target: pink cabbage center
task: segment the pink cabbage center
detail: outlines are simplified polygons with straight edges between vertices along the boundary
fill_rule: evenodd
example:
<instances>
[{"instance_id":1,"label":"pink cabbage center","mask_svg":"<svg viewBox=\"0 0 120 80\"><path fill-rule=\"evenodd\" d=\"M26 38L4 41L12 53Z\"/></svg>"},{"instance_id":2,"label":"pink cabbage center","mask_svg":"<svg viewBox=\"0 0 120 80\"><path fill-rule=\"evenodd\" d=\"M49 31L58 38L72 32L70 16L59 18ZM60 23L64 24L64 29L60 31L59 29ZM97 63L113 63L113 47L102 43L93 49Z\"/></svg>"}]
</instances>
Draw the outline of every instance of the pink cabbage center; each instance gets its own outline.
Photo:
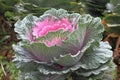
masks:
<instances>
[{"instance_id":1,"label":"pink cabbage center","mask_svg":"<svg viewBox=\"0 0 120 80\"><path fill-rule=\"evenodd\" d=\"M72 32L72 25L68 20L67 18L62 18L58 20L57 20L53 18L46 18L42 21L37 22L35 26L33 26L33 32L32 33L35 38L39 38L43 36L45 36L50 33L47 32L55 32L61 29L64 31L62 32L67 31ZM48 46L52 46L56 45L60 46L61 45L63 40L67 38L58 38L56 37L50 41L44 43Z\"/></svg>"}]
</instances>

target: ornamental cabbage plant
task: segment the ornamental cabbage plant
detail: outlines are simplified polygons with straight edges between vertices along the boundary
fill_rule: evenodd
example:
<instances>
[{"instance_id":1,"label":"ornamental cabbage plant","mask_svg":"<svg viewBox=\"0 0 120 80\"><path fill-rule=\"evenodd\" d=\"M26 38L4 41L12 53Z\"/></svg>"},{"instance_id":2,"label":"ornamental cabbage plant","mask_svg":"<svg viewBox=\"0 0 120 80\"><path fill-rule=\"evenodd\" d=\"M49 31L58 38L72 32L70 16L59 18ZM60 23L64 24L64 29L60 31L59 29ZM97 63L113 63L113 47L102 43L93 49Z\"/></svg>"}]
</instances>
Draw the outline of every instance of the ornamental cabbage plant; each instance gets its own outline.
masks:
<instances>
[{"instance_id":1,"label":"ornamental cabbage plant","mask_svg":"<svg viewBox=\"0 0 120 80\"><path fill-rule=\"evenodd\" d=\"M95 18L91 16L88 14L83 14L81 15L77 13L68 13L66 10L62 9L57 9L59 10L53 9L51 9L45 12L44 13L44 14L39 17L34 16L30 14L27 16L22 20L17 21L15 24L15 32L18 33L18 37L21 41L18 43L13 45L13 49L14 49L16 53L13 60L19 70L19 80L29 79L34 80L65 80L70 77L73 77L73 80L74 80L75 76L79 77L79 79L77 80L87 80L91 78L93 78L93 76L97 76L104 73L104 72L110 68L110 66L112 54L111 48L107 42L102 42L102 33L104 30L102 25L101 24L101 19L97 17Z\"/></svg>"}]
</instances>

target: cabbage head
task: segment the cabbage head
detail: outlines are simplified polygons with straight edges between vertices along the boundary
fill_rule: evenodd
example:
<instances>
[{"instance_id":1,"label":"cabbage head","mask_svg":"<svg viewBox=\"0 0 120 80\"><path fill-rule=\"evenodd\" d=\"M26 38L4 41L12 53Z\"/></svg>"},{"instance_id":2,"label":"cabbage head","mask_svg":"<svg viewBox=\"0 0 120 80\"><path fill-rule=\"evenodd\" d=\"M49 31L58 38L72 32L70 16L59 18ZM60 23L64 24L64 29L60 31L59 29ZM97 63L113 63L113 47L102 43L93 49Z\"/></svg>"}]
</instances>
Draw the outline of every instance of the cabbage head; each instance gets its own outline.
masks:
<instances>
[{"instance_id":1,"label":"cabbage head","mask_svg":"<svg viewBox=\"0 0 120 80\"><path fill-rule=\"evenodd\" d=\"M102 33L104 30L102 25L101 24L101 19L97 17L92 17L91 15L87 14L69 13L65 10L64 9L60 9L56 10L57 9L52 8L39 17L33 16L31 13L22 20L18 20L15 24L15 31L18 35L17 36L21 41L16 44L13 45L13 48L16 53L13 60L19 70L19 80L29 79L34 80L67 80L65 79L72 76L74 78L76 75L77 77L82 76L77 80L88 80L88 78L90 78L94 76L97 76L103 73L110 68L111 59L112 55L111 47L109 46L108 42L102 42ZM81 79L84 78L86 79Z\"/></svg>"}]
</instances>

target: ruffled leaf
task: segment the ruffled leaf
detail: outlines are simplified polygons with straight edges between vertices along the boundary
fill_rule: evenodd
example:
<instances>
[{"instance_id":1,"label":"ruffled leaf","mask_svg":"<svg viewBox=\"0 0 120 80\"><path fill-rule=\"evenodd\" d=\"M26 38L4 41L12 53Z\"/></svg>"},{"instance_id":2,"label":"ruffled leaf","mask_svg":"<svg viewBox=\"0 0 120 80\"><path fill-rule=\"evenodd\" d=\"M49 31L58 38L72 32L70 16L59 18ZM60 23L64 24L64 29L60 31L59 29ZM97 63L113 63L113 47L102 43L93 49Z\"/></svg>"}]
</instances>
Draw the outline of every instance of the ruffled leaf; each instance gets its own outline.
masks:
<instances>
[{"instance_id":1,"label":"ruffled leaf","mask_svg":"<svg viewBox=\"0 0 120 80\"><path fill-rule=\"evenodd\" d=\"M88 41L88 45L84 47L85 48L80 51L77 51L79 52L75 55L72 55L72 53L60 55L58 58L54 57L53 62L54 63L56 63L63 66L72 66L76 64L78 63L76 62L80 62L79 61L83 55L85 51L89 48L90 48L90 44L91 45L93 41L89 42ZM66 53L68 52L66 51L65 51ZM71 47L71 49L72 49L72 48ZM74 49L74 48L73 47L73 49Z\"/></svg>"},{"instance_id":2,"label":"ruffled leaf","mask_svg":"<svg viewBox=\"0 0 120 80\"><path fill-rule=\"evenodd\" d=\"M19 35L18 34L18 39L22 39L24 41L29 40L33 40L32 32L32 28L35 23L38 19L36 16L29 15L25 17L22 21L20 20L19 20L15 23L15 27L14 31L18 33Z\"/></svg>"},{"instance_id":3,"label":"ruffled leaf","mask_svg":"<svg viewBox=\"0 0 120 80\"><path fill-rule=\"evenodd\" d=\"M17 53L25 56L26 56L26 59L28 55L31 59L38 61L45 62L50 62L51 61L53 57L57 57L61 54L65 54L65 52L62 52L65 50L59 47L54 46L52 47L47 47L45 44L41 43L31 43L33 44L26 45L22 44L21 47L19 44L15 46L17 47L13 49L17 52L19 52ZM21 49L23 50L20 50Z\"/></svg>"},{"instance_id":4,"label":"ruffled leaf","mask_svg":"<svg viewBox=\"0 0 120 80\"><path fill-rule=\"evenodd\" d=\"M18 80L65 80L68 76L70 74L60 75L46 75L41 73L37 71L34 71L26 73L20 72L19 75Z\"/></svg>"},{"instance_id":5,"label":"ruffled leaf","mask_svg":"<svg viewBox=\"0 0 120 80\"><path fill-rule=\"evenodd\" d=\"M63 42L63 43L62 47L66 49L65 50L66 53L70 53L71 54L61 55L60 58L56 57L58 58L54 59L55 62L63 66L71 66L80 60L81 57L88 48L92 49L90 50L94 49L99 46L99 42L102 38L102 34L101 34L103 31L104 30L101 24L100 23L100 18L94 18L89 15L83 15L80 17L80 21L78 23L77 29L72 33L68 35L68 37L67 41Z\"/></svg>"},{"instance_id":6,"label":"ruffled leaf","mask_svg":"<svg viewBox=\"0 0 120 80\"><path fill-rule=\"evenodd\" d=\"M62 45L62 41L64 41L68 38L66 36L70 33L67 31L64 32L61 30L54 32L49 32L46 36L42 36L42 37L36 39L36 42L47 44L45 45L49 47L54 46L61 46Z\"/></svg>"},{"instance_id":7,"label":"ruffled leaf","mask_svg":"<svg viewBox=\"0 0 120 80\"><path fill-rule=\"evenodd\" d=\"M111 59L112 55L112 51L110 50L111 48L108 43L109 42L100 42L100 47L98 48L93 52L86 51L90 53L91 54L84 54L80 61L81 67L84 69L92 69L97 68L102 64L106 63L107 61Z\"/></svg>"},{"instance_id":8,"label":"ruffled leaf","mask_svg":"<svg viewBox=\"0 0 120 80\"><path fill-rule=\"evenodd\" d=\"M54 69L49 69L50 66L46 67L48 66L45 67L45 66L39 68L40 71L46 71L50 73L58 73L58 74L62 73L66 73L72 70L73 71L79 69L77 68L82 68L87 70L88 69L95 69L102 65L103 64L107 63L111 58L112 56L112 51L108 50L111 48L108 44L109 43L105 42L107 43L101 42L101 46L99 50L99 47L96 51L88 55L89 54L83 55L83 57L79 60L81 61L77 61L79 62L75 64L75 65L63 70L63 71L56 70L53 68ZM62 64L63 63L66 64L63 62L67 62L63 60ZM95 52L97 51L98 49L98 52ZM70 62L69 60L69 62L68 65ZM45 70L42 70L43 69Z\"/></svg>"},{"instance_id":9,"label":"ruffled leaf","mask_svg":"<svg viewBox=\"0 0 120 80\"><path fill-rule=\"evenodd\" d=\"M80 75L87 77L91 75L98 75L102 72L109 69L109 67L107 63L105 64L104 64L99 67L95 69L90 69L86 70L82 69L84 70L80 69L80 72L78 69L77 74Z\"/></svg>"},{"instance_id":10,"label":"ruffled leaf","mask_svg":"<svg viewBox=\"0 0 120 80\"><path fill-rule=\"evenodd\" d=\"M71 22L73 27L75 27L76 26L78 21L79 21L80 15L81 14L75 13L69 14L66 10L62 9L57 10L53 8L52 9L45 12L44 15L40 16L40 20L44 19L46 16L54 16L59 19L64 18L68 18L70 22Z\"/></svg>"},{"instance_id":11,"label":"ruffled leaf","mask_svg":"<svg viewBox=\"0 0 120 80\"><path fill-rule=\"evenodd\" d=\"M112 53L109 49L111 48L108 44L107 42L101 42L100 48L99 48L94 52L90 54L84 54L83 56L77 64L74 64L74 66L68 67L62 68L64 69L58 68L53 64L48 64L38 63L33 60L32 62L32 60L25 62L27 61L23 58L21 58L22 60L17 59L17 55L16 57L15 55L16 59L15 57L16 60L15 61L18 68L27 75L29 74L30 75L32 74L34 78L34 72L30 73L32 71L30 70L35 71L40 71L38 72L40 75L44 75L42 74L46 75L50 74L55 75L60 75L68 73L68 72L83 68L84 70L83 72L88 70L88 72L84 73L81 73L81 75L82 75L86 74L84 75L98 74L102 71L107 69L109 67L107 66L99 68L99 66L101 66L107 62L111 59ZM15 47L18 51L22 53L23 50L20 50L20 47L17 49L17 47ZM40 78L41 77L37 78L42 80L42 78L45 79L42 77ZM90 69L92 71L89 71ZM50 78L50 77L51 76L47 77ZM68 65L70 65L69 63ZM96 52L97 51L99 52Z\"/></svg>"},{"instance_id":12,"label":"ruffled leaf","mask_svg":"<svg viewBox=\"0 0 120 80\"><path fill-rule=\"evenodd\" d=\"M75 54L79 51L86 46L87 46L87 44L90 40L90 42L93 41L94 41L94 44L91 44L91 45L93 48L99 46L95 44L99 44L99 41L102 40L102 34L101 34L104 30L101 24L100 19L101 18L93 18L92 16L88 15L82 15L80 18L79 23L78 21L77 29L72 33L68 35L68 39L65 43L65 45L63 43L63 47L65 46L65 47L69 54L70 53ZM69 46L66 46L67 45Z\"/></svg>"},{"instance_id":13,"label":"ruffled leaf","mask_svg":"<svg viewBox=\"0 0 120 80\"><path fill-rule=\"evenodd\" d=\"M50 15L55 16L59 18L67 17L68 16L68 12L66 10L62 9L57 10L53 8L49 10L44 13L46 15Z\"/></svg>"}]
</instances>

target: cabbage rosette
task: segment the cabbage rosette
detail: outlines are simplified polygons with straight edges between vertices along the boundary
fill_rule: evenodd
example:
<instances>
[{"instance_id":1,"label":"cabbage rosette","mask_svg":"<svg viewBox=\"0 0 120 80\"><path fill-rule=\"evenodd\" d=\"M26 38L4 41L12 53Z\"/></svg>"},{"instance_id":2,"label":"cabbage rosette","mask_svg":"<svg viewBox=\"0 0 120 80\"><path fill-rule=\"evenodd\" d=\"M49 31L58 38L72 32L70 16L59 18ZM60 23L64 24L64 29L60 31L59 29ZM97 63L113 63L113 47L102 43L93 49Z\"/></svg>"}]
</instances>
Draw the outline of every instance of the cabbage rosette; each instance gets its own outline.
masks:
<instances>
[{"instance_id":1,"label":"cabbage rosette","mask_svg":"<svg viewBox=\"0 0 120 80\"><path fill-rule=\"evenodd\" d=\"M69 14L66 10L62 9L57 9L59 10L53 9L47 10L44 14L39 17L34 16L30 14L30 15L27 16L22 20L17 21L15 25L15 32L18 33L18 39L22 39L21 40L18 44L12 46L16 53L13 60L17 67L20 71L20 78L24 77L26 79L30 78L33 80L64 80L72 74L75 73L73 74L79 75L84 77L88 77L92 75L98 75L100 74L109 68L108 63L109 65L112 55L112 51L110 50L111 48L107 42L101 42L102 38L102 33L104 30L101 24L101 20L97 17L95 18L89 15L90 14L85 14L81 15L77 13L73 13Z\"/></svg>"}]
</instances>

